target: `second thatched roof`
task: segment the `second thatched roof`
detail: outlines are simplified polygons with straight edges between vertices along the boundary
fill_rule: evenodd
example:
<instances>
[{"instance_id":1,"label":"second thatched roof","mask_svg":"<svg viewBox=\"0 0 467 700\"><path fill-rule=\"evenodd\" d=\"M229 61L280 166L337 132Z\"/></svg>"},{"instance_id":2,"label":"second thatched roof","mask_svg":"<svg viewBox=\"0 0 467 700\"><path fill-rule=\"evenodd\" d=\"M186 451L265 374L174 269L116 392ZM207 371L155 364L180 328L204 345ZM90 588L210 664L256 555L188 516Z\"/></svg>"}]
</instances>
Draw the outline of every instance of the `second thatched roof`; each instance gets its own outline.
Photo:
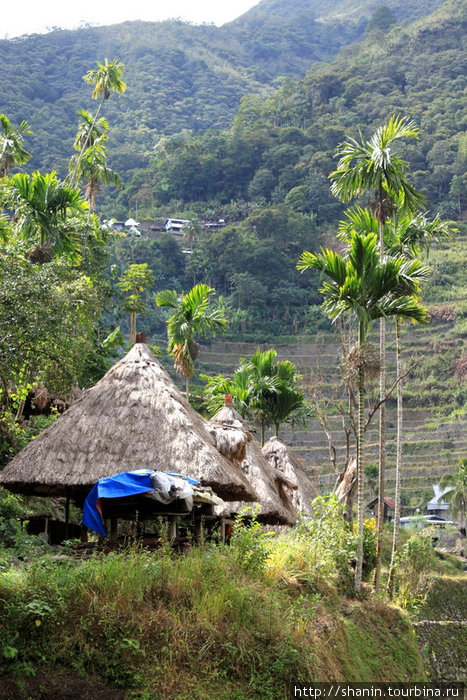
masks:
<instances>
[{"instance_id":1,"label":"second thatched roof","mask_svg":"<svg viewBox=\"0 0 467 700\"><path fill-rule=\"evenodd\" d=\"M297 484L297 488L292 495L292 503L297 512L302 513L308 516L312 516L312 510L311 505L313 501L319 494L316 476L310 473L305 469L291 449L283 442L279 438L271 437L262 449L262 453L267 459L271 465Z\"/></svg>"},{"instance_id":2,"label":"second thatched roof","mask_svg":"<svg viewBox=\"0 0 467 700\"><path fill-rule=\"evenodd\" d=\"M150 469L183 473L197 479L214 490L224 500L242 499L248 501L255 500L257 496L244 473L216 450L204 419L190 406L146 345L139 342L92 388L87 391L51 426L30 443L8 464L0 475L0 483L11 491L41 495L69 495L75 498L83 497L98 479L124 471L139 469Z\"/></svg>"},{"instance_id":3,"label":"second thatched roof","mask_svg":"<svg viewBox=\"0 0 467 700\"><path fill-rule=\"evenodd\" d=\"M210 430L217 448L233 464L241 464L242 469L258 496L257 502L260 507L258 519L269 524L284 524L291 525L295 523L297 514L293 504L292 494L297 487L296 483L285 474L271 465L262 453L259 443L255 440L243 421L239 413L230 405L225 405L210 421ZM229 513L237 513L248 504L236 499L227 504Z\"/></svg>"}]
</instances>

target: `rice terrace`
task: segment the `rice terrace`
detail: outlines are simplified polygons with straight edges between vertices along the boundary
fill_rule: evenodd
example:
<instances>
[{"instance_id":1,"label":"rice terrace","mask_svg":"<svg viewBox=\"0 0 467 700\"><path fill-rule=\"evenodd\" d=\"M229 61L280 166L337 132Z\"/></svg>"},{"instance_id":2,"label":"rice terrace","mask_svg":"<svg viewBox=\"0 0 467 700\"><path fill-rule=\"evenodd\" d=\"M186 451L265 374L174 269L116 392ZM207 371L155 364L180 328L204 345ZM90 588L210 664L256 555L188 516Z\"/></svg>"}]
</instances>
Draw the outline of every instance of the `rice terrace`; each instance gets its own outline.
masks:
<instances>
[{"instance_id":1,"label":"rice terrace","mask_svg":"<svg viewBox=\"0 0 467 700\"><path fill-rule=\"evenodd\" d=\"M0 626L0 700L283 700L300 697L464 697L467 678L467 270L466 0L320 0L248 0L242 8L201 1L174 19L159 7L80 7L81 20L65 5L47 28L48 7L7 14L0 46Z\"/></svg>"}]
</instances>

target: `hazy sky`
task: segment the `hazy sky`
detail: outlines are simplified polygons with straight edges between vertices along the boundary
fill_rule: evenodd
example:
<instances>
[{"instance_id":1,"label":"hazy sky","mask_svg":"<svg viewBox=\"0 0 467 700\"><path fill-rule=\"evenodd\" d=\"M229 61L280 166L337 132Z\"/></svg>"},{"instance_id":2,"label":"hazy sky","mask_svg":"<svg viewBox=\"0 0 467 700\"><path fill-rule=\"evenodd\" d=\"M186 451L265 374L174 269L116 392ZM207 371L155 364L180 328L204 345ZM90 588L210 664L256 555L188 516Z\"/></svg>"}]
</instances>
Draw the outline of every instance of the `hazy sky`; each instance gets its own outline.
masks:
<instances>
[{"instance_id":1,"label":"hazy sky","mask_svg":"<svg viewBox=\"0 0 467 700\"><path fill-rule=\"evenodd\" d=\"M212 23L219 25L234 19L256 4L259 0L179 0L81 0L75 2L68 0L44 0L40 3L36 0L23 0L23 2L8 2L2 11L0 23L0 38L10 38L32 33L41 33L52 27L75 28L84 23L104 25L139 19L149 21L158 21L170 18L178 18L199 24L204 23Z\"/></svg>"}]
</instances>

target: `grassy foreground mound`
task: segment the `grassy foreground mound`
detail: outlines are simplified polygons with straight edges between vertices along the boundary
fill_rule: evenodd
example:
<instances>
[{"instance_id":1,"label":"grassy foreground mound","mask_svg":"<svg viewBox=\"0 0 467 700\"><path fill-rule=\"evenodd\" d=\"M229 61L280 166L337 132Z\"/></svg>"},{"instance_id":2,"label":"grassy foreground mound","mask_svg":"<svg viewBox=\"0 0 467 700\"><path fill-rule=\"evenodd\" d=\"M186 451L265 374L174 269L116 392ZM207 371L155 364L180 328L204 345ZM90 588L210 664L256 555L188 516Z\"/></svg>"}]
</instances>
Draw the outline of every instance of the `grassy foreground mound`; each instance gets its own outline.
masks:
<instances>
[{"instance_id":1,"label":"grassy foreground mound","mask_svg":"<svg viewBox=\"0 0 467 700\"><path fill-rule=\"evenodd\" d=\"M408 681L424 678L423 662L408 618L396 608L387 606L367 591L360 601L347 597L352 577L348 564L354 545L353 535L328 512L325 517L275 536L266 533L255 523L249 528L238 526L230 547L205 544L175 556L167 543L155 553L133 549L85 560L42 558L23 567L6 568L0 575L0 698L96 698L209 698L215 700L253 698L286 698L289 680Z\"/></svg>"}]
</instances>

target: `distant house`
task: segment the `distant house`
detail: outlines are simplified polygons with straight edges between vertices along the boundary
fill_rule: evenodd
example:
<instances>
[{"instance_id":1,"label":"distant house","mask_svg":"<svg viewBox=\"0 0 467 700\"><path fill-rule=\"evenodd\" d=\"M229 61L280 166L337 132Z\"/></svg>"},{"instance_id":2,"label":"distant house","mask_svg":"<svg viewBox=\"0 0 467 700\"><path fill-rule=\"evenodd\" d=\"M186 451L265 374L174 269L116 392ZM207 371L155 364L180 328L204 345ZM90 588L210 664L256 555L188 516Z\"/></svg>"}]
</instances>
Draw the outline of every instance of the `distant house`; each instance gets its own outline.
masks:
<instances>
[{"instance_id":1,"label":"distant house","mask_svg":"<svg viewBox=\"0 0 467 700\"><path fill-rule=\"evenodd\" d=\"M433 484L432 486L434 493L434 497L428 502L427 506L427 510L430 515L435 515L443 517L446 515L450 504L442 500L443 495L450 490L449 486L443 489L437 484Z\"/></svg>"},{"instance_id":2,"label":"distant house","mask_svg":"<svg viewBox=\"0 0 467 700\"><path fill-rule=\"evenodd\" d=\"M168 218L165 224L165 230L175 235L184 235L182 230L185 225L190 223L189 220L172 218Z\"/></svg>"},{"instance_id":3,"label":"distant house","mask_svg":"<svg viewBox=\"0 0 467 700\"><path fill-rule=\"evenodd\" d=\"M203 227L207 230L217 230L222 228L225 227L226 223L224 219L219 219L216 221L209 221L211 220L204 221Z\"/></svg>"},{"instance_id":4,"label":"distant house","mask_svg":"<svg viewBox=\"0 0 467 700\"><path fill-rule=\"evenodd\" d=\"M120 232L124 232L128 235L133 235L140 236L141 232L139 229L140 224L133 219L134 218L130 218L125 221L115 221L113 224L113 230Z\"/></svg>"},{"instance_id":5,"label":"distant house","mask_svg":"<svg viewBox=\"0 0 467 700\"><path fill-rule=\"evenodd\" d=\"M384 497L383 518L383 522L391 522L393 518L394 514L395 506L395 501L389 497ZM371 511L373 516L377 518L378 497L377 497L367 504L367 508Z\"/></svg>"},{"instance_id":6,"label":"distant house","mask_svg":"<svg viewBox=\"0 0 467 700\"><path fill-rule=\"evenodd\" d=\"M144 237L151 239L156 239L160 237L163 233L166 233L166 219L156 219L154 220L148 220L140 222L139 229Z\"/></svg>"}]
</instances>

